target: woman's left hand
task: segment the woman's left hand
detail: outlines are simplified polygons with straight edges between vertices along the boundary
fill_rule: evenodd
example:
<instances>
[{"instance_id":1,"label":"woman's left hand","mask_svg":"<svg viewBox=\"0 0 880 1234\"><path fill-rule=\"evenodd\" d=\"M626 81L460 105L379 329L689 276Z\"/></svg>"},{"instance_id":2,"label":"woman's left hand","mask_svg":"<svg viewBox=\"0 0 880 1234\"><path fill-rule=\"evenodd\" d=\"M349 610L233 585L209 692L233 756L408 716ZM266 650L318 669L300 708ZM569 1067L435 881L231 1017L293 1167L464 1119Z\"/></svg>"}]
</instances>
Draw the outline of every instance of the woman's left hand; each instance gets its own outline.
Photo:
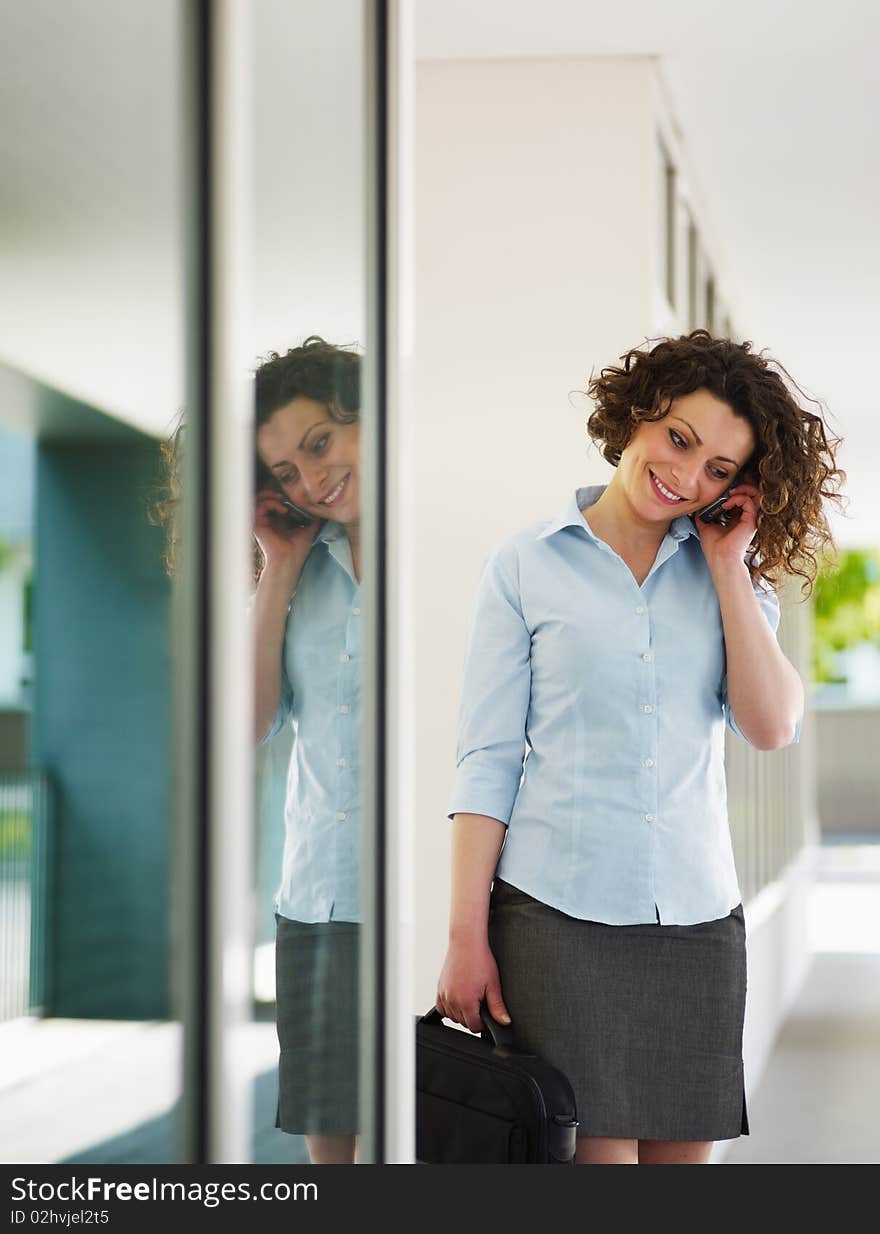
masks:
<instances>
[{"instance_id":1,"label":"woman's left hand","mask_svg":"<svg viewBox=\"0 0 880 1234\"><path fill-rule=\"evenodd\" d=\"M759 489L751 483L743 482L735 485L723 507L728 510L740 509L740 516L726 526L704 522L695 514L694 519L706 559L710 569L716 564L728 561L742 562L746 551L756 535Z\"/></svg>"}]
</instances>

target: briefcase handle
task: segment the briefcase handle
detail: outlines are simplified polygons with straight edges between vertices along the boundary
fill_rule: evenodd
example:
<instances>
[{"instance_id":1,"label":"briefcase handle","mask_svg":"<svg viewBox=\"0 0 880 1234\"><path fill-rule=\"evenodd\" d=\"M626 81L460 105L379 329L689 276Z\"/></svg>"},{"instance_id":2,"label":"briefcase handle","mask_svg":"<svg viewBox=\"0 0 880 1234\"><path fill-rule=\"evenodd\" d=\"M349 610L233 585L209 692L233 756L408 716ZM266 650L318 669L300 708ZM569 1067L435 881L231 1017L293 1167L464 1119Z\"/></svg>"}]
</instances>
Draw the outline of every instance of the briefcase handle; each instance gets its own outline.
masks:
<instances>
[{"instance_id":1,"label":"briefcase handle","mask_svg":"<svg viewBox=\"0 0 880 1234\"><path fill-rule=\"evenodd\" d=\"M488 1010L488 1005L483 1001L480 1006L480 1017L485 1029L481 1034L481 1039L491 1041L493 1047L515 1048L512 1028L497 1021ZM436 1006L420 1018L423 1023L435 1023L442 1024L443 1018Z\"/></svg>"}]
</instances>

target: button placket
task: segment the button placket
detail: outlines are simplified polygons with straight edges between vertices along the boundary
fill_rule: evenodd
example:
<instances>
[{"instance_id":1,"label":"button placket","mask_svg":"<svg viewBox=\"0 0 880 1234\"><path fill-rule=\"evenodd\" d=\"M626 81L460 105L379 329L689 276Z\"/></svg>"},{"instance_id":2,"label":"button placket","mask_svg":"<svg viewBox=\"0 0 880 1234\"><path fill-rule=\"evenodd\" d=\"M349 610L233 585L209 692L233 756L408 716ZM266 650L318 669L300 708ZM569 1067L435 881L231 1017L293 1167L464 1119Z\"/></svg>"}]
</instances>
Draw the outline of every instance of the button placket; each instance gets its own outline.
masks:
<instances>
[{"instance_id":1,"label":"button placket","mask_svg":"<svg viewBox=\"0 0 880 1234\"><path fill-rule=\"evenodd\" d=\"M338 652L338 662L340 666L337 678L339 693L338 698L353 698L353 684L356 680L352 675L352 671L357 672L357 666L354 662L360 638L359 627L354 625L353 619L361 615L361 608L355 604L350 610L351 615L343 639L343 645ZM347 774L351 761L346 755L340 754L335 760L339 775L338 786L339 797L344 801L350 797L350 792L343 787L347 784ZM339 751L348 748L350 741L350 721L342 720L339 732ZM340 702L337 708L337 713L341 718L353 715L354 707L347 702ZM336 819L341 824L348 822L352 816L350 810L337 810ZM351 665L351 668L341 667Z\"/></svg>"},{"instance_id":2,"label":"button placket","mask_svg":"<svg viewBox=\"0 0 880 1234\"><path fill-rule=\"evenodd\" d=\"M650 646L651 638L650 621L647 640L649 647L640 653L640 658L643 664L652 665L654 661L654 653ZM646 756L640 759L642 767L652 774L655 767L654 757ZM655 681L652 670L648 670L645 679L646 693L653 693ZM656 705L650 702L644 702L641 706L642 713L647 716L654 716L656 712ZM657 789L656 779L652 777L651 781L645 781L646 788L649 782L652 786L651 791L647 794L653 805ZM652 811L643 811L642 818L647 824L653 824L656 820L656 814ZM638 605L635 611L637 616L644 616L647 611L646 606ZM660 563L655 561L655 568Z\"/></svg>"}]
</instances>

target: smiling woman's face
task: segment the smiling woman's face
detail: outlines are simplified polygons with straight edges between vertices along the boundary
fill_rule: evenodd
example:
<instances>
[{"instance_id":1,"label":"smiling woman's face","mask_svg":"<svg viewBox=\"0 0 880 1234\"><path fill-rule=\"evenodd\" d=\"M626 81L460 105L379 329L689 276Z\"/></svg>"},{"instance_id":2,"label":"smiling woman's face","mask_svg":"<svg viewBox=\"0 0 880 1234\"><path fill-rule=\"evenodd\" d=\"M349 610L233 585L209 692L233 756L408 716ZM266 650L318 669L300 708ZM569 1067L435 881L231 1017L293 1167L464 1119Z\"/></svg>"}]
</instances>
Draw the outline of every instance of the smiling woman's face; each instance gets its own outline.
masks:
<instances>
[{"instance_id":1,"label":"smiling woman's face","mask_svg":"<svg viewBox=\"0 0 880 1234\"><path fill-rule=\"evenodd\" d=\"M694 514L720 496L734 481L738 471L749 461L756 444L751 424L745 419L736 415L728 404L703 388L674 399L666 416L659 421L641 422L621 456L618 473L635 514L643 521L669 521L680 514Z\"/></svg>"},{"instance_id":2,"label":"smiling woman's face","mask_svg":"<svg viewBox=\"0 0 880 1234\"><path fill-rule=\"evenodd\" d=\"M331 418L325 404L304 396L299 396L274 413L257 431L257 450L263 462L281 484L293 504L319 517L345 524L358 523L360 514L359 469L359 423L341 424Z\"/></svg>"}]
</instances>

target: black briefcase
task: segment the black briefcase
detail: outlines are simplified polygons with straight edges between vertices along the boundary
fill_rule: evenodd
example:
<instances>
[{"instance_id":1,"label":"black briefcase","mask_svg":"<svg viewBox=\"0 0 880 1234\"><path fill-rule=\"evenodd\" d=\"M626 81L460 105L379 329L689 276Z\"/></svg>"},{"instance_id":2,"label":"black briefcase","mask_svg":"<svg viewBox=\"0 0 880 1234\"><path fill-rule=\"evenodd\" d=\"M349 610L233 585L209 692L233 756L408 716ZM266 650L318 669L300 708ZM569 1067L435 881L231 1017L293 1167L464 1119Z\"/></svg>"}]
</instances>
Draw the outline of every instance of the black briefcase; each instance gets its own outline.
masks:
<instances>
[{"instance_id":1,"label":"black briefcase","mask_svg":"<svg viewBox=\"0 0 880 1234\"><path fill-rule=\"evenodd\" d=\"M416 1100L417 1164L574 1164L577 1122L574 1092L568 1079L559 1069L539 1057L514 1048L513 1029L494 1020L484 1002L480 1010L484 1027L480 1037L446 1025L436 1007L416 1020L417 1095Z\"/></svg>"}]
</instances>

